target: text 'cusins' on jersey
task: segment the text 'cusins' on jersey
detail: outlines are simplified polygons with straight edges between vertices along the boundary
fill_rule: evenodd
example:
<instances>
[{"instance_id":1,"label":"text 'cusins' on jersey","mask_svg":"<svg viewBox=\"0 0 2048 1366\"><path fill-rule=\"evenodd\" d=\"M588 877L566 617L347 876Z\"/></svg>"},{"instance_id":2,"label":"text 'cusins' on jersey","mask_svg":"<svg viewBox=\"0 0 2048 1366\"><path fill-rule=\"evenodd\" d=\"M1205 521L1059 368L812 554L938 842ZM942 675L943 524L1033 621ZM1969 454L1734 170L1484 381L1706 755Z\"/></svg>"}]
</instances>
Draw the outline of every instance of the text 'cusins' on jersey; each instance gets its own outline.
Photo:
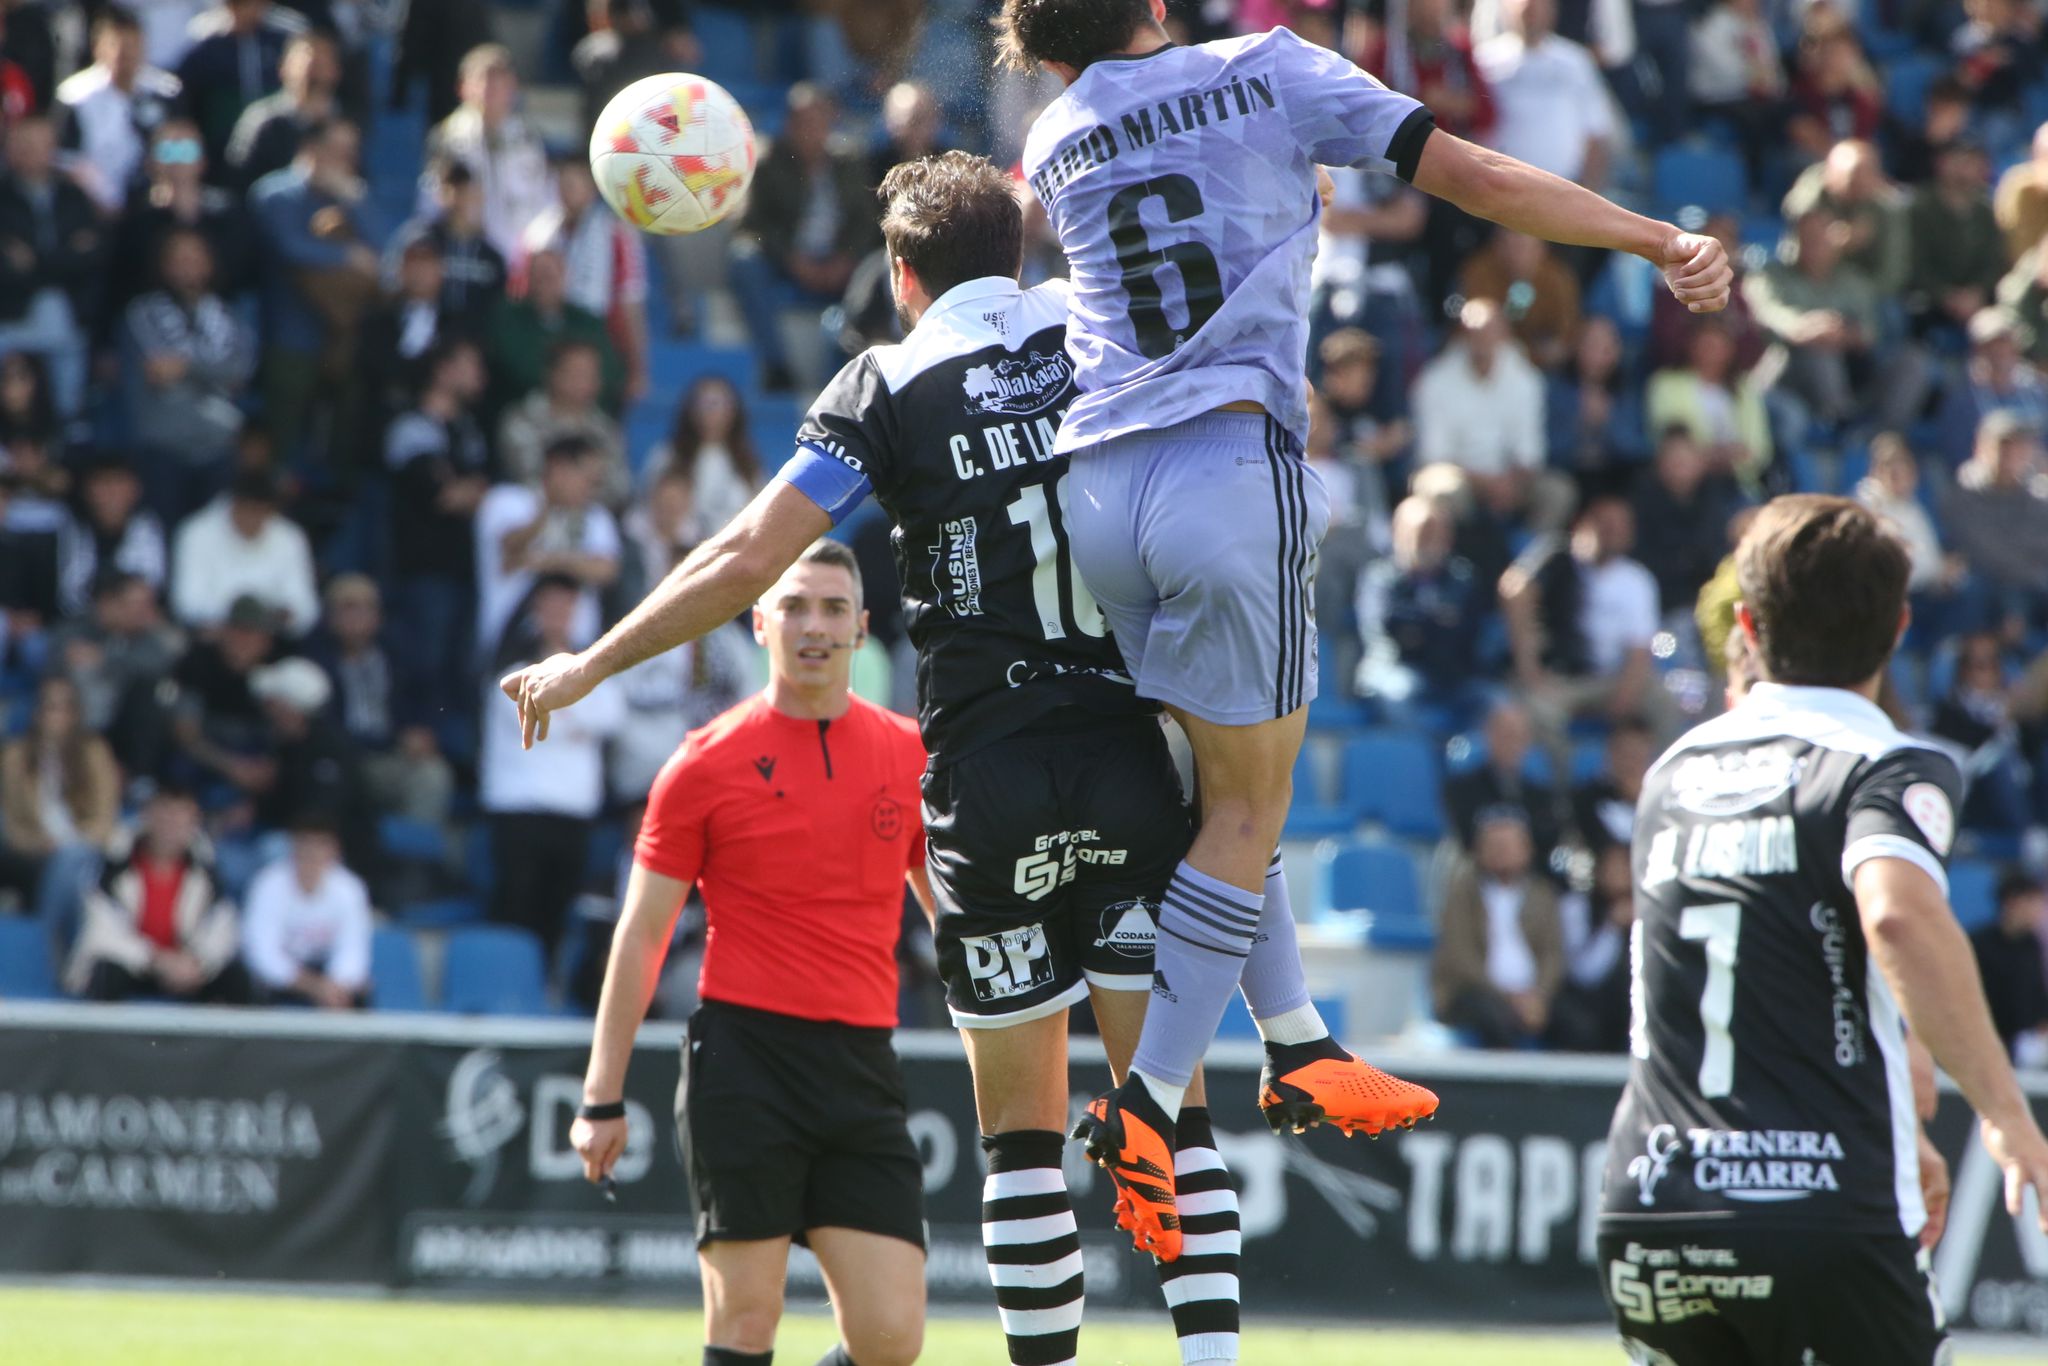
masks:
<instances>
[{"instance_id":1,"label":"text 'cusins' on jersey","mask_svg":"<svg viewBox=\"0 0 2048 1366\"><path fill-rule=\"evenodd\" d=\"M1128 850L1101 847L1101 834L1092 828L1040 836L1034 842L1034 852L1017 860L1013 882L1013 891L1031 901L1041 900L1057 889L1074 881L1081 865L1120 867L1128 860Z\"/></svg>"},{"instance_id":2,"label":"text 'cusins' on jersey","mask_svg":"<svg viewBox=\"0 0 2048 1366\"><path fill-rule=\"evenodd\" d=\"M962 480L1052 460L1059 419L1071 395L1072 363L1063 350L1035 351L969 366L963 378L965 405L969 416L992 416L1010 419L982 425L979 451L971 435L956 432L948 442L956 476Z\"/></svg>"}]
</instances>

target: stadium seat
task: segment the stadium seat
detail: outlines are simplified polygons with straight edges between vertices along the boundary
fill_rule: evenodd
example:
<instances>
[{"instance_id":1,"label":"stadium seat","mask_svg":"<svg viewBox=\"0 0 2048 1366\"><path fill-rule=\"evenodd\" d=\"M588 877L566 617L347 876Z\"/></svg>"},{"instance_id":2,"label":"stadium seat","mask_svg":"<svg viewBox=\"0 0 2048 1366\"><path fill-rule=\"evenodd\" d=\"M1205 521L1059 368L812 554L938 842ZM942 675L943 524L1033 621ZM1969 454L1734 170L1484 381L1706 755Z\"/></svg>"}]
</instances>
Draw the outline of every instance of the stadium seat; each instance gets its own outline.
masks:
<instances>
[{"instance_id":1,"label":"stadium seat","mask_svg":"<svg viewBox=\"0 0 2048 1366\"><path fill-rule=\"evenodd\" d=\"M379 844L385 853L396 859L422 863L442 863L447 859L448 843L445 831L437 825L397 815L386 815L378 823Z\"/></svg>"},{"instance_id":2,"label":"stadium seat","mask_svg":"<svg viewBox=\"0 0 2048 1366\"><path fill-rule=\"evenodd\" d=\"M545 1015L550 1013L545 993L545 967L539 939L526 930L503 926L476 926L451 931L446 944L440 1008L451 1013L498 1015Z\"/></svg>"},{"instance_id":3,"label":"stadium seat","mask_svg":"<svg viewBox=\"0 0 2048 1366\"><path fill-rule=\"evenodd\" d=\"M1239 1040L1250 1041L1259 1039L1257 1027L1241 994L1233 994L1227 1005L1216 1035L1219 1040ZM1345 1008L1342 998L1327 998L1317 997L1311 1002L1334 1038L1341 1040L1344 1035Z\"/></svg>"},{"instance_id":4,"label":"stadium seat","mask_svg":"<svg viewBox=\"0 0 2048 1366\"><path fill-rule=\"evenodd\" d=\"M1316 918L1363 912L1373 917L1367 936L1374 944L1395 948L1403 936L1434 940L1423 906L1413 860L1406 850L1390 843L1370 841L1326 841L1317 851L1312 911Z\"/></svg>"},{"instance_id":5,"label":"stadium seat","mask_svg":"<svg viewBox=\"0 0 2048 1366\"><path fill-rule=\"evenodd\" d=\"M1910 52L1885 63L1880 80L1889 112L1904 125L1917 128L1922 124L1928 90L1950 67L1948 60L1927 53Z\"/></svg>"},{"instance_id":6,"label":"stadium seat","mask_svg":"<svg viewBox=\"0 0 2048 1366\"><path fill-rule=\"evenodd\" d=\"M45 926L33 918L0 914L0 999L27 1000L51 1000L60 996Z\"/></svg>"},{"instance_id":7,"label":"stadium seat","mask_svg":"<svg viewBox=\"0 0 2048 1366\"><path fill-rule=\"evenodd\" d=\"M1442 835L1441 786L1436 747L1428 738L1405 731L1383 730L1368 733L1350 742L1343 753L1343 803L1362 818L1380 822L1396 835L1432 841Z\"/></svg>"},{"instance_id":8,"label":"stadium seat","mask_svg":"<svg viewBox=\"0 0 2048 1366\"><path fill-rule=\"evenodd\" d=\"M396 918L408 927L415 929L437 929L478 924L485 919L484 905L473 897L451 896L424 899L400 904L396 911Z\"/></svg>"},{"instance_id":9,"label":"stadium seat","mask_svg":"<svg viewBox=\"0 0 2048 1366\"><path fill-rule=\"evenodd\" d=\"M1605 744L1598 741L1582 740L1573 744L1571 752L1571 784L1578 787L1599 780L1606 772L1607 761Z\"/></svg>"},{"instance_id":10,"label":"stadium seat","mask_svg":"<svg viewBox=\"0 0 2048 1366\"><path fill-rule=\"evenodd\" d=\"M1356 817L1346 804L1324 801L1312 746L1305 744L1297 756L1293 771L1294 796L1283 835L1284 840L1312 840L1347 833L1356 825Z\"/></svg>"},{"instance_id":11,"label":"stadium seat","mask_svg":"<svg viewBox=\"0 0 2048 1366\"><path fill-rule=\"evenodd\" d=\"M1680 145L1666 147L1657 153L1651 171L1655 203L1668 212L1689 206L1700 206L1711 212L1742 212L1748 200L1747 171L1741 156L1725 148Z\"/></svg>"},{"instance_id":12,"label":"stadium seat","mask_svg":"<svg viewBox=\"0 0 2048 1366\"><path fill-rule=\"evenodd\" d=\"M372 944L371 1003L374 1009L400 1011L424 1011L428 1008L417 945L409 932L394 927L380 926L375 931Z\"/></svg>"},{"instance_id":13,"label":"stadium seat","mask_svg":"<svg viewBox=\"0 0 2048 1366\"><path fill-rule=\"evenodd\" d=\"M1957 859L1949 867L1950 900L1958 920L1966 932L1972 932L1989 924L1997 918L1996 891L1998 872L1994 864L1972 859Z\"/></svg>"}]
</instances>

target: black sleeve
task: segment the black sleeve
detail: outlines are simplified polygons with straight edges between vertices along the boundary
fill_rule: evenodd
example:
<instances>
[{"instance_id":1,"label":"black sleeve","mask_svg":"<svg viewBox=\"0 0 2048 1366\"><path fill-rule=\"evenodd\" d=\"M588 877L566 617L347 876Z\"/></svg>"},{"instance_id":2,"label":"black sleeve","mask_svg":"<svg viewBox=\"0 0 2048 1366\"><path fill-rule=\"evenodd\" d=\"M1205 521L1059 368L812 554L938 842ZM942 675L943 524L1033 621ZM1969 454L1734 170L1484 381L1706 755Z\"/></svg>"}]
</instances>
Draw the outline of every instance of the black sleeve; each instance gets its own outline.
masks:
<instances>
[{"instance_id":1,"label":"black sleeve","mask_svg":"<svg viewBox=\"0 0 2048 1366\"><path fill-rule=\"evenodd\" d=\"M891 394L872 350L844 366L815 401L797 432L797 450L783 470L781 476L813 498L838 522L870 490L886 497L895 476L890 456L894 446Z\"/></svg>"},{"instance_id":2,"label":"black sleeve","mask_svg":"<svg viewBox=\"0 0 2048 1366\"><path fill-rule=\"evenodd\" d=\"M1947 892L1946 862L1953 846L1962 794L1961 777L1953 760L1944 751L1911 745L1891 752L1865 765L1850 781L1842 873L1845 883L1853 885L1854 871L1864 862L1877 857L1900 857L1923 868Z\"/></svg>"}]
</instances>

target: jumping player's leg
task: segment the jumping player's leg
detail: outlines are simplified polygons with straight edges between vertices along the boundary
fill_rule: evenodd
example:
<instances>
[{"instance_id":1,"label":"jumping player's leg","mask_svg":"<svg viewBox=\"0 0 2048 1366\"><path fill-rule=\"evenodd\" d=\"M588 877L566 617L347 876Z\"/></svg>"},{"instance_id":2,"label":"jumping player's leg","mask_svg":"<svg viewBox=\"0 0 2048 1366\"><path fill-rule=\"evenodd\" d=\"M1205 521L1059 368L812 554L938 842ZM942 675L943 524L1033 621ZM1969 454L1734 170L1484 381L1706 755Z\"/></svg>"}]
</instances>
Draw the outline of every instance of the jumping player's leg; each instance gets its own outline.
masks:
<instances>
[{"instance_id":1,"label":"jumping player's leg","mask_svg":"<svg viewBox=\"0 0 2048 1366\"><path fill-rule=\"evenodd\" d=\"M1240 1310L1238 1272L1242 1238L1237 1198L1210 1125L1203 1074L1196 1069L1175 1129L1174 1171L1182 1245L1178 1259L1154 1261L1180 1346L1183 1366L1236 1362L1239 1348ZM1092 988L1091 1002L1115 1082L1122 1083L1143 1022L1148 992Z\"/></svg>"},{"instance_id":2,"label":"jumping player's leg","mask_svg":"<svg viewBox=\"0 0 2048 1366\"><path fill-rule=\"evenodd\" d=\"M703 1366L752 1366L772 1354L782 1310L790 1237L750 1240L716 1240L700 1244L699 1255L706 1318Z\"/></svg>"},{"instance_id":3,"label":"jumping player's leg","mask_svg":"<svg viewBox=\"0 0 2048 1366\"><path fill-rule=\"evenodd\" d=\"M824 1227L807 1230L806 1240L820 1262L843 1346L818 1366L838 1366L841 1361L864 1366L912 1366L922 1351L925 1317L925 1249L897 1238L849 1228Z\"/></svg>"}]
</instances>

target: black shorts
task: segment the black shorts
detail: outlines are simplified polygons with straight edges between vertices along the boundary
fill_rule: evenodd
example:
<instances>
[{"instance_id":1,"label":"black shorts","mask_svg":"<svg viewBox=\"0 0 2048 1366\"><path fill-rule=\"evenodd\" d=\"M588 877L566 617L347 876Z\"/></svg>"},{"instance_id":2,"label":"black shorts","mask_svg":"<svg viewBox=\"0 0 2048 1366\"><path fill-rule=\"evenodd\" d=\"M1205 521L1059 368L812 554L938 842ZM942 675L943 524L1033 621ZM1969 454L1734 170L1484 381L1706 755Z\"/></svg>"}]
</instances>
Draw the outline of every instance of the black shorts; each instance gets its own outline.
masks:
<instances>
[{"instance_id":1,"label":"black shorts","mask_svg":"<svg viewBox=\"0 0 2048 1366\"><path fill-rule=\"evenodd\" d=\"M1190 818L1163 731L1155 717L1107 718L1056 713L1033 729L998 741L926 776L922 793L930 872L938 911L936 944L951 1015L960 1027L1000 1027L1056 1013L1082 998L1090 985L1113 990L1148 990L1151 982L1154 937L1160 899L1192 838Z\"/></svg>"},{"instance_id":2,"label":"black shorts","mask_svg":"<svg viewBox=\"0 0 2048 1366\"><path fill-rule=\"evenodd\" d=\"M1952 1351L1926 1255L1904 1235L1694 1226L1683 1230L1661 1228L1633 1235L1601 1231L1597 1245L1603 1288L1632 1361L1640 1366L1949 1366Z\"/></svg>"},{"instance_id":3,"label":"black shorts","mask_svg":"<svg viewBox=\"0 0 2048 1366\"><path fill-rule=\"evenodd\" d=\"M692 1190L698 1242L795 1237L819 1227L851 1228L925 1245L921 1162L908 1130L905 1089L888 1030L806 1020L725 1003L705 1002L686 1027L676 1113L680 1153Z\"/></svg>"}]
</instances>

